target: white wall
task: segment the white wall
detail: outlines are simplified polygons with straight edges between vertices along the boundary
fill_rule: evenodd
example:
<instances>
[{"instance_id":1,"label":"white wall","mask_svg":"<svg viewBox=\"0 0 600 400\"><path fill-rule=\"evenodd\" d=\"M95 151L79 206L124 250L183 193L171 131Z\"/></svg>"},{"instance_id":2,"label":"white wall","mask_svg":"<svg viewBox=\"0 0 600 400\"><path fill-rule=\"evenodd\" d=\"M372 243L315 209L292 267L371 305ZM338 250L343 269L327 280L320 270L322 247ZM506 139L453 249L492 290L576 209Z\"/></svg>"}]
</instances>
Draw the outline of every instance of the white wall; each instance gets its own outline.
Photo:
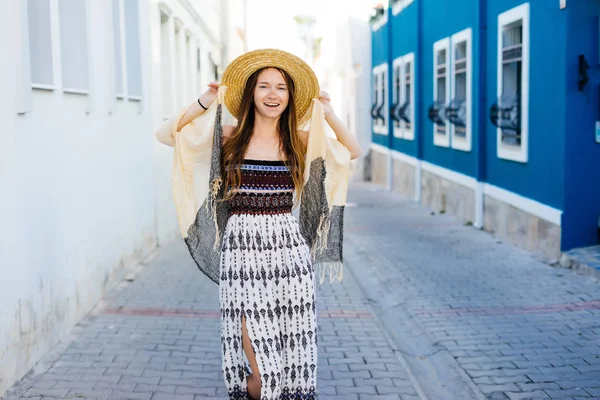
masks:
<instances>
[{"instance_id":1,"label":"white wall","mask_svg":"<svg viewBox=\"0 0 600 400\"><path fill-rule=\"evenodd\" d=\"M213 65L209 59L209 53L213 62L218 65L220 75L224 70L222 50L224 46L233 43L233 48L239 51L239 45L235 45L235 38L231 38L231 42L224 42L222 38L221 19L220 14L224 8L219 3L206 0L166 0L158 2L153 0L149 6L149 19L151 27L151 66L155 77L151 82L152 97L156 100L153 105L153 115L152 122L154 131L167 118L195 101L207 88L208 83L215 80ZM157 206L156 219L159 244L169 242L179 232L176 223L175 212L171 187L171 171L172 149L154 140L153 144L154 162L155 201ZM190 42L186 45L182 37L175 34L176 26L190 37ZM200 48L201 64L200 73L197 69L197 48ZM178 40L180 51L179 57L176 53ZM161 30L161 14L163 21Z\"/></svg>"},{"instance_id":2,"label":"white wall","mask_svg":"<svg viewBox=\"0 0 600 400\"><path fill-rule=\"evenodd\" d=\"M30 89L29 56L26 21L27 1L7 2L3 7L4 23L0 25L0 46L5 54L0 65L0 118L3 128L0 132L0 348L0 396L19 379L94 306L109 286L158 245L179 238L171 191L171 171L172 149L156 142L153 133L164 117L161 88L160 19L159 6L170 10L202 46L204 56L211 50L220 60L219 32L212 22L202 23L199 8L203 1L175 0L159 3L154 0L139 0L140 66L142 99L116 99L113 32L111 1L87 0L90 15L87 40L90 90L87 94L64 93L62 89L59 26L55 27L52 36L52 62L56 88L52 90ZM205 57L203 57L203 76L184 83L173 92L173 108L195 100L199 91L209 81ZM193 57L189 57L185 66L191 75ZM55 13L59 0L49 0Z\"/></svg>"},{"instance_id":3,"label":"white wall","mask_svg":"<svg viewBox=\"0 0 600 400\"><path fill-rule=\"evenodd\" d=\"M356 136L363 150L363 155L352 164L355 171L362 171L364 156L368 153L368 149L371 142L370 91L371 52L370 29L368 22L351 17L341 20L324 32L321 48L321 55L315 64L315 71L319 79L322 89L329 93L336 113ZM360 173L354 176L359 177Z\"/></svg>"}]
</instances>

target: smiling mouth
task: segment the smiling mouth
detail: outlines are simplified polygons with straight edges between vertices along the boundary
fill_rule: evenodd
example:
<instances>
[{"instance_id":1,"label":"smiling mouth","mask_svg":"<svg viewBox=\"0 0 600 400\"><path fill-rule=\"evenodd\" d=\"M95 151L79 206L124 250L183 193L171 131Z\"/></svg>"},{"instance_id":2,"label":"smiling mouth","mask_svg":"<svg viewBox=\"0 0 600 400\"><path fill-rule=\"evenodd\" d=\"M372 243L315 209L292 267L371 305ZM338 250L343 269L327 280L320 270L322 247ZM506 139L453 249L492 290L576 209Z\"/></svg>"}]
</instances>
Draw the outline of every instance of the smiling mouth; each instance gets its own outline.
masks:
<instances>
[{"instance_id":1,"label":"smiling mouth","mask_svg":"<svg viewBox=\"0 0 600 400\"><path fill-rule=\"evenodd\" d=\"M263 103L266 107L272 108L276 108L281 104L277 103Z\"/></svg>"}]
</instances>

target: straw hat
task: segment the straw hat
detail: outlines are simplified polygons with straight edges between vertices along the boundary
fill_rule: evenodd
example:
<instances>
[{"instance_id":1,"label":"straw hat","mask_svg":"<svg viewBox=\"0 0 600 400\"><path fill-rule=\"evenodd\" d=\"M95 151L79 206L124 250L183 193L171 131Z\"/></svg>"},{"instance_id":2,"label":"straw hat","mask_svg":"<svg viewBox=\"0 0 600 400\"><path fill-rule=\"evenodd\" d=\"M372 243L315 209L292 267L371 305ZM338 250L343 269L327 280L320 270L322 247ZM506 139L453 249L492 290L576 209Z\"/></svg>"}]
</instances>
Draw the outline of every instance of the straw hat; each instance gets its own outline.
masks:
<instances>
[{"instance_id":1,"label":"straw hat","mask_svg":"<svg viewBox=\"0 0 600 400\"><path fill-rule=\"evenodd\" d=\"M265 67L276 67L288 73L295 85L295 104L299 121L303 121L309 110L313 98L318 98L320 90L317 78L310 66L293 54L278 49L263 49L247 52L233 60L224 71L221 84L228 87L224 101L229 112L238 120L241 115L240 105L247 79L256 71Z\"/></svg>"}]
</instances>

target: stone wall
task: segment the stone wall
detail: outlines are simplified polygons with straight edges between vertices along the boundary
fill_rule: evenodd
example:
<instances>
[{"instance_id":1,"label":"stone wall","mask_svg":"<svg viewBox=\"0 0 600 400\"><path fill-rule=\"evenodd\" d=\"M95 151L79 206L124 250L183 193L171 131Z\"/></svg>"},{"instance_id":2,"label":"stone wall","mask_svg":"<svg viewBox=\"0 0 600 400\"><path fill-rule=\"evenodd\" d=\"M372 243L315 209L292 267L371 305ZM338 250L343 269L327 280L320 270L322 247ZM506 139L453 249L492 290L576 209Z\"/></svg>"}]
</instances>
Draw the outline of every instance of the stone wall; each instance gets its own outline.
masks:
<instances>
[{"instance_id":1,"label":"stone wall","mask_svg":"<svg viewBox=\"0 0 600 400\"><path fill-rule=\"evenodd\" d=\"M475 195L473 190L461 185L445 179L426 171L422 171L422 181L421 179L422 195L421 202L438 212L442 212L457 216L466 222L474 223L475 219Z\"/></svg>"},{"instance_id":2,"label":"stone wall","mask_svg":"<svg viewBox=\"0 0 600 400\"><path fill-rule=\"evenodd\" d=\"M556 260L560 258L561 227L556 225L489 196L484 196L484 215L483 228L497 237L510 242L551 260ZM458 217L466 223L475 223L475 193L473 189L454 182L422 169L421 180L421 203L440 213L447 213ZM392 158L392 190L408 198L415 198L416 166L396 158ZM371 149L365 160L365 180L370 181L378 185L386 186L388 181L388 155Z\"/></svg>"},{"instance_id":3,"label":"stone wall","mask_svg":"<svg viewBox=\"0 0 600 400\"><path fill-rule=\"evenodd\" d=\"M415 166L400 160L393 158L392 161L392 189L396 192L401 194L409 198L414 198L415 194Z\"/></svg>"},{"instance_id":4,"label":"stone wall","mask_svg":"<svg viewBox=\"0 0 600 400\"><path fill-rule=\"evenodd\" d=\"M389 155L371 149L369 156L370 159L368 164L370 167L370 181L378 185L386 186L388 181L388 159Z\"/></svg>"},{"instance_id":5,"label":"stone wall","mask_svg":"<svg viewBox=\"0 0 600 400\"><path fill-rule=\"evenodd\" d=\"M554 224L507 204L489 196L484 196L484 229L492 233L496 236L531 251L542 255L551 259L558 259L560 256L561 227Z\"/></svg>"}]
</instances>

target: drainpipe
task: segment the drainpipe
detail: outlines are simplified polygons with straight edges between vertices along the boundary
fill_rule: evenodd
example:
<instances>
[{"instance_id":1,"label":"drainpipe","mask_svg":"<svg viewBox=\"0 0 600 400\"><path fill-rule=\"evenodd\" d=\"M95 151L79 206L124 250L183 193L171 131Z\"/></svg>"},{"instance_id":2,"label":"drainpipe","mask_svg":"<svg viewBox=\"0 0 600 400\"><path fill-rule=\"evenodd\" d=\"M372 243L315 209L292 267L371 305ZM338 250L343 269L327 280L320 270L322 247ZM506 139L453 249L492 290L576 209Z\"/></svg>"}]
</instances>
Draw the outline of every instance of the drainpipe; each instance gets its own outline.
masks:
<instances>
[{"instance_id":1,"label":"drainpipe","mask_svg":"<svg viewBox=\"0 0 600 400\"><path fill-rule=\"evenodd\" d=\"M477 71L478 77L475 88L475 94L476 98L473 124L476 129L477 135L477 144L475 148L476 160L476 174L475 209L475 217L474 226L482 229L484 221L484 199L483 186L486 179L486 147L487 95L487 54L486 50L487 28L487 0L478 0L476 4L477 9L476 13L478 20L475 29L474 36L474 40L477 40L477 57L472 56L477 64Z\"/></svg>"},{"instance_id":2,"label":"drainpipe","mask_svg":"<svg viewBox=\"0 0 600 400\"><path fill-rule=\"evenodd\" d=\"M388 97L387 102L388 108L384 111L387 113L388 129L388 147L387 172L387 190L393 190L393 175L392 177L393 167L392 153L393 143L393 124L390 117L389 107L392 103L393 99L392 92L393 84L392 56L392 20L393 14L390 2L388 3L387 14L388 42L387 47L387 71L388 89L386 93Z\"/></svg>"}]
</instances>

